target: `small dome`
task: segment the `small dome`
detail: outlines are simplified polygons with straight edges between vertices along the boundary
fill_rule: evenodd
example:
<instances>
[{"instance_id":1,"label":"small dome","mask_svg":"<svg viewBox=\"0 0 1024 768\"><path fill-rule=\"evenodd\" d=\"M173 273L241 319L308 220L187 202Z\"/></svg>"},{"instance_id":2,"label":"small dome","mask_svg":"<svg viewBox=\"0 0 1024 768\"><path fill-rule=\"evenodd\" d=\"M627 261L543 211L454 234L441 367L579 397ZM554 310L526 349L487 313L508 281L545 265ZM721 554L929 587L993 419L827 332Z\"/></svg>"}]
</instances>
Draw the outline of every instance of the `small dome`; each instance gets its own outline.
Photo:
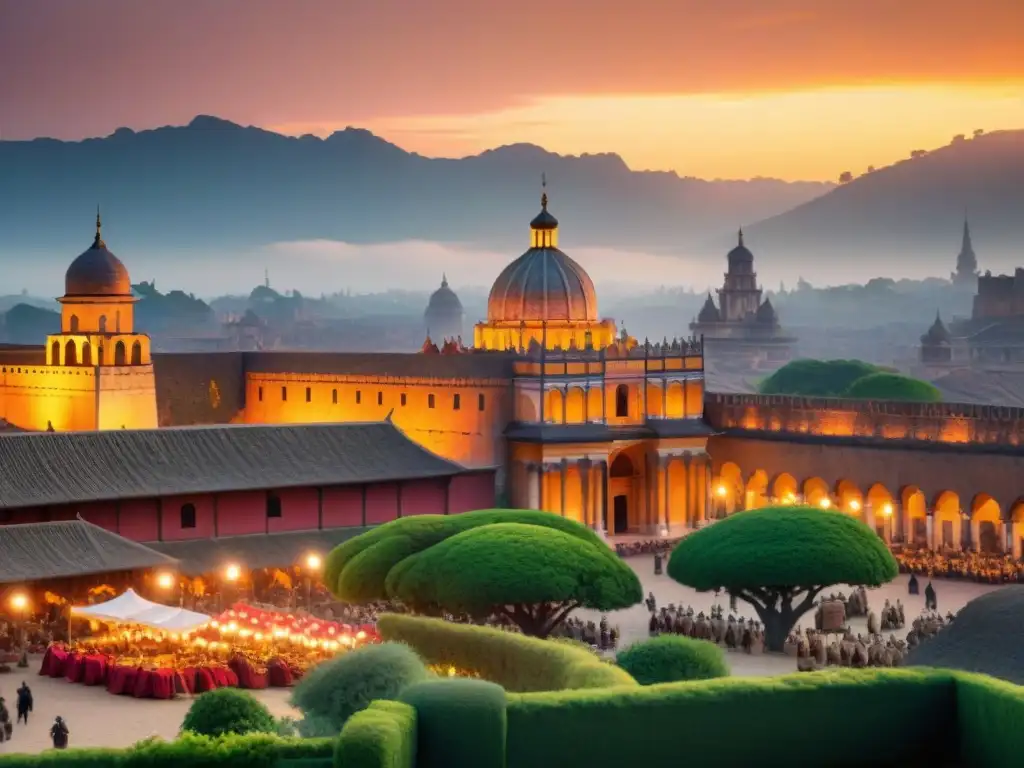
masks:
<instances>
[{"instance_id":1,"label":"small dome","mask_svg":"<svg viewBox=\"0 0 1024 768\"><path fill-rule=\"evenodd\" d=\"M596 293L592 280L581 266L557 248L532 248L505 268L494 283L488 299L488 322L559 320L596 322L598 318Z\"/></svg>"},{"instance_id":2,"label":"small dome","mask_svg":"<svg viewBox=\"0 0 1024 768\"><path fill-rule=\"evenodd\" d=\"M777 322L777 316L769 298L766 297L762 304L758 308L756 315L756 322L767 325L775 325Z\"/></svg>"},{"instance_id":3,"label":"small dome","mask_svg":"<svg viewBox=\"0 0 1024 768\"><path fill-rule=\"evenodd\" d=\"M463 312L463 307L456 293L450 288L445 274L443 277L440 287L430 296L426 312L428 313L447 313L451 315L461 315Z\"/></svg>"},{"instance_id":4,"label":"small dome","mask_svg":"<svg viewBox=\"0 0 1024 768\"><path fill-rule=\"evenodd\" d=\"M738 233L738 243L727 255L728 262L731 270L734 264L748 264L752 266L754 257L752 253L744 244L744 238L742 228Z\"/></svg>"},{"instance_id":5,"label":"small dome","mask_svg":"<svg viewBox=\"0 0 1024 768\"><path fill-rule=\"evenodd\" d=\"M930 328L921 338L922 344L935 346L946 345L950 343L951 338L949 333L941 319L940 314L937 312L935 320Z\"/></svg>"},{"instance_id":6,"label":"small dome","mask_svg":"<svg viewBox=\"0 0 1024 768\"><path fill-rule=\"evenodd\" d=\"M542 211L531 221L530 225L531 229L538 230L548 230L557 229L558 225L558 220L547 210L548 200L547 193L543 193L541 201L542 205Z\"/></svg>"},{"instance_id":7,"label":"small dome","mask_svg":"<svg viewBox=\"0 0 1024 768\"><path fill-rule=\"evenodd\" d=\"M101 220L97 212L95 239L91 247L76 258L69 267L65 276L65 296L132 296L132 289L129 275L125 266L113 253L108 250L101 236Z\"/></svg>"},{"instance_id":8,"label":"small dome","mask_svg":"<svg viewBox=\"0 0 1024 768\"><path fill-rule=\"evenodd\" d=\"M721 321L721 316L719 311L709 291L705 302L697 317L698 322L703 323L716 323Z\"/></svg>"}]
</instances>

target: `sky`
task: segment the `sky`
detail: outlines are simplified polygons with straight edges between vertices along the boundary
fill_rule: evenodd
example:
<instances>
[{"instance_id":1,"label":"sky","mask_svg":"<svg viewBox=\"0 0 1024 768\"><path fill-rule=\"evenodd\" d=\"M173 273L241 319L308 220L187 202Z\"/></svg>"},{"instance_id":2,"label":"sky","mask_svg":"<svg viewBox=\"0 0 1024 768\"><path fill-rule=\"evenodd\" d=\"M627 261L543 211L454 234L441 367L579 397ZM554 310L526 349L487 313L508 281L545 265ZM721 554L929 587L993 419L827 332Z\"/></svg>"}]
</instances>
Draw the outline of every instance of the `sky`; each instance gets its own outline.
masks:
<instances>
[{"instance_id":1,"label":"sky","mask_svg":"<svg viewBox=\"0 0 1024 768\"><path fill-rule=\"evenodd\" d=\"M209 114L282 132L327 134L350 125L368 128L407 149L431 156L463 156L505 144L528 141L560 153L617 152L635 169L660 169L703 178L834 179L843 171L886 165L918 149L945 145L955 133L1024 127L1024 0L633 0L515 0L358 0L0 0L0 140L48 136L70 140L108 134L122 125L138 129L188 122L195 114Z\"/></svg>"}]
</instances>

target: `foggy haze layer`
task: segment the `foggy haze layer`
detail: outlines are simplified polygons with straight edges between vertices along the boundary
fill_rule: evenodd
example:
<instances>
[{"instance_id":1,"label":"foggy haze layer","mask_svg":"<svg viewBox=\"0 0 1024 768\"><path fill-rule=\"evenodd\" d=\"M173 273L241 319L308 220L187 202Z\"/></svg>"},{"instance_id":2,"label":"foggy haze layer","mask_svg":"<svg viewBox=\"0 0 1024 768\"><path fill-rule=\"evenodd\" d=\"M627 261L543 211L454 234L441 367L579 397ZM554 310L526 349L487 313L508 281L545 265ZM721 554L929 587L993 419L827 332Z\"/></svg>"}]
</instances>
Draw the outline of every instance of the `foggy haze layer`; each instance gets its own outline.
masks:
<instances>
[{"instance_id":1,"label":"foggy haze layer","mask_svg":"<svg viewBox=\"0 0 1024 768\"><path fill-rule=\"evenodd\" d=\"M128 268L133 283L155 280L160 291L180 290L205 298L228 294L247 294L267 277L277 291L297 290L310 297L338 292L373 293L390 290L431 291L438 286L444 273L454 289L487 291L502 269L521 254L432 242L412 241L372 244L354 244L330 240L280 242L243 251L177 250L127 252L111 247ZM615 300L660 287L682 288L701 292L721 286L727 255L676 255L574 246L565 242L563 250L589 273L603 299ZM818 265L788 266L785 259L760 255L755 242L749 242L762 288L776 290L781 282L791 289L801 277L816 287L866 282L877 277L917 279L948 276L955 264L955 241L946 254L909 254L902 250L883 274L860 260L821 260ZM50 252L36 256L26 253L10 261L6 273L7 290L13 293L23 289L34 296L55 297L63 294L63 269L49 268L56 260ZM980 268L1012 273L1020 257L1010 252L990 252L978 245ZM69 253L64 264L70 264L76 253Z\"/></svg>"}]
</instances>

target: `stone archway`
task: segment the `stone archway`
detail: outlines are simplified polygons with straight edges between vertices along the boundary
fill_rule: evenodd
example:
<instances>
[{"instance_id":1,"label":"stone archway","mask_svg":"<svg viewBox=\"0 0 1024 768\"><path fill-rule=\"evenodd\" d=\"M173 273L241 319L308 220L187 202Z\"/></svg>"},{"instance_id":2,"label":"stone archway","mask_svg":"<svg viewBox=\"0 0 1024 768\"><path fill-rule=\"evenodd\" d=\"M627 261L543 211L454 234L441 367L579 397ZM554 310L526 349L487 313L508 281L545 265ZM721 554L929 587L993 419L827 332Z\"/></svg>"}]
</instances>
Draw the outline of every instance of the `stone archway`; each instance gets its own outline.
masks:
<instances>
[{"instance_id":1,"label":"stone archway","mask_svg":"<svg viewBox=\"0 0 1024 768\"><path fill-rule=\"evenodd\" d=\"M744 486L742 472L739 466L731 462L726 462L721 466L718 477L714 479L712 491L712 510L716 518L726 516L744 508Z\"/></svg>"},{"instance_id":2,"label":"stone archway","mask_svg":"<svg viewBox=\"0 0 1024 768\"><path fill-rule=\"evenodd\" d=\"M685 417L685 398L684 387L681 382L675 381L668 384L666 396L666 418L680 418Z\"/></svg>"},{"instance_id":3,"label":"stone archway","mask_svg":"<svg viewBox=\"0 0 1024 768\"><path fill-rule=\"evenodd\" d=\"M799 489L798 484L794 476L788 473L781 473L776 477L772 483L772 495L774 503L783 504L796 504L798 500Z\"/></svg>"},{"instance_id":4,"label":"stone archway","mask_svg":"<svg viewBox=\"0 0 1024 768\"><path fill-rule=\"evenodd\" d=\"M971 529L970 547L975 551L990 554L999 554L1004 552L1006 539L1002 519L1002 511L997 501L988 494L981 493L976 495L972 501L970 517Z\"/></svg>"},{"instance_id":5,"label":"stone archway","mask_svg":"<svg viewBox=\"0 0 1024 768\"><path fill-rule=\"evenodd\" d=\"M1015 559L1020 559L1024 554L1024 498L1020 498L1011 506L1008 518L1011 529L1011 536L1012 554Z\"/></svg>"},{"instance_id":6,"label":"stone archway","mask_svg":"<svg viewBox=\"0 0 1024 768\"><path fill-rule=\"evenodd\" d=\"M640 477L638 465L627 452L622 451L609 463L608 524L610 533L619 535L639 530Z\"/></svg>"},{"instance_id":7,"label":"stone archway","mask_svg":"<svg viewBox=\"0 0 1024 768\"><path fill-rule=\"evenodd\" d=\"M744 509L757 509L765 506L769 503L768 482L768 477L766 472L761 469L757 469L751 475L746 484Z\"/></svg>"},{"instance_id":8,"label":"stone archway","mask_svg":"<svg viewBox=\"0 0 1024 768\"><path fill-rule=\"evenodd\" d=\"M566 393L564 406L565 414L565 423L572 424L585 423L586 394L583 388L575 386L569 388Z\"/></svg>"},{"instance_id":9,"label":"stone archway","mask_svg":"<svg viewBox=\"0 0 1024 768\"><path fill-rule=\"evenodd\" d=\"M548 423L563 423L563 419L565 414L565 404L562 392L558 389L552 388L545 393L544 412L544 421Z\"/></svg>"},{"instance_id":10,"label":"stone archway","mask_svg":"<svg viewBox=\"0 0 1024 768\"><path fill-rule=\"evenodd\" d=\"M902 521L904 528L904 540L908 543L924 547L931 546L928 537L928 516L926 499L922 491L917 486L906 486L901 493L901 505Z\"/></svg>"},{"instance_id":11,"label":"stone archway","mask_svg":"<svg viewBox=\"0 0 1024 768\"><path fill-rule=\"evenodd\" d=\"M895 513L896 508L891 494L885 486L876 483L869 488L865 500L865 521L871 523L876 531L887 543L891 543L895 535L894 527L896 522Z\"/></svg>"},{"instance_id":12,"label":"stone archway","mask_svg":"<svg viewBox=\"0 0 1024 768\"><path fill-rule=\"evenodd\" d=\"M963 538L963 522L959 495L952 491L946 490L937 494L934 501L932 514L933 522L931 545L933 549L945 548L956 550L961 549Z\"/></svg>"},{"instance_id":13,"label":"stone archway","mask_svg":"<svg viewBox=\"0 0 1024 768\"><path fill-rule=\"evenodd\" d=\"M851 481L843 479L836 484L835 493L835 499L838 509L845 513L863 520L864 518L864 500L863 495L857 485Z\"/></svg>"},{"instance_id":14,"label":"stone archway","mask_svg":"<svg viewBox=\"0 0 1024 768\"><path fill-rule=\"evenodd\" d=\"M803 495L804 501L807 505L827 509L833 507L829 484L819 477L812 477L805 480L803 487Z\"/></svg>"}]
</instances>

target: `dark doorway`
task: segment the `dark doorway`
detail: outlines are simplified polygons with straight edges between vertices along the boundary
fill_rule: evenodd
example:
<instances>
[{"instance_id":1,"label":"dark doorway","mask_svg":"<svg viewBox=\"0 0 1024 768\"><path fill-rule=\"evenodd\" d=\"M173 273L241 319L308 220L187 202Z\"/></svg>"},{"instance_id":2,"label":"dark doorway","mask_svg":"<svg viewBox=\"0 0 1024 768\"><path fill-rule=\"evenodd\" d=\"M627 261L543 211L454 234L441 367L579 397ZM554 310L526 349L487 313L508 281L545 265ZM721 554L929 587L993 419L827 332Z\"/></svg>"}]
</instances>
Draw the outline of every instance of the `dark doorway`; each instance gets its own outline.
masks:
<instances>
[{"instance_id":1,"label":"dark doorway","mask_svg":"<svg viewBox=\"0 0 1024 768\"><path fill-rule=\"evenodd\" d=\"M628 496L624 495L618 495L613 498L614 533L619 534L626 533L628 529Z\"/></svg>"},{"instance_id":2,"label":"dark doorway","mask_svg":"<svg viewBox=\"0 0 1024 768\"><path fill-rule=\"evenodd\" d=\"M914 544L926 546L928 545L927 538L927 522L925 518L914 518L912 522L912 540Z\"/></svg>"},{"instance_id":3,"label":"dark doorway","mask_svg":"<svg viewBox=\"0 0 1024 768\"><path fill-rule=\"evenodd\" d=\"M942 521L941 536L941 542L943 546L952 548L954 543L953 521Z\"/></svg>"},{"instance_id":4,"label":"dark doorway","mask_svg":"<svg viewBox=\"0 0 1024 768\"><path fill-rule=\"evenodd\" d=\"M629 416L629 391L627 386L621 384L617 386L615 393L615 415L619 418L624 418Z\"/></svg>"},{"instance_id":5,"label":"dark doorway","mask_svg":"<svg viewBox=\"0 0 1024 768\"><path fill-rule=\"evenodd\" d=\"M995 554L1002 551L997 530L995 524L990 521L984 521L979 524L979 548L982 553Z\"/></svg>"}]
</instances>

